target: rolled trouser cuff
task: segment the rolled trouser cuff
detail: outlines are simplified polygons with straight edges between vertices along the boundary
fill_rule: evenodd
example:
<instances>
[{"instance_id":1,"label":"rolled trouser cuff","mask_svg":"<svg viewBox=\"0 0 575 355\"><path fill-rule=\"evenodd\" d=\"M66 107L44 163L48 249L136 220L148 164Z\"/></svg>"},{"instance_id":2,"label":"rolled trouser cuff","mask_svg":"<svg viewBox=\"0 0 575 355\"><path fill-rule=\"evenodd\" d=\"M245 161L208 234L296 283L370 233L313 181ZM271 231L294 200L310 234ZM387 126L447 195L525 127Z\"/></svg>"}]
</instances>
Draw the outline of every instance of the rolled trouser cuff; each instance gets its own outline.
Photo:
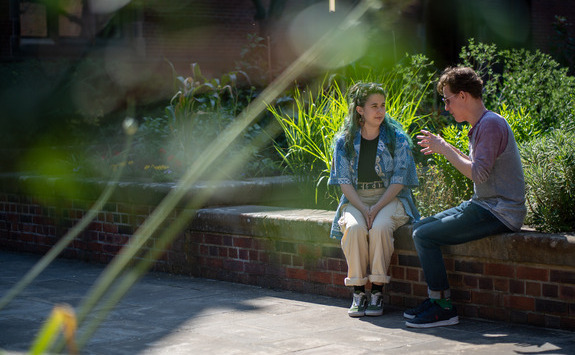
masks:
<instances>
[{"instance_id":1,"label":"rolled trouser cuff","mask_svg":"<svg viewBox=\"0 0 575 355\"><path fill-rule=\"evenodd\" d=\"M347 286L364 286L367 284L368 280L368 278L367 277L363 278L350 278L346 277L344 281L346 287Z\"/></svg>"},{"instance_id":2,"label":"rolled trouser cuff","mask_svg":"<svg viewBox=\"0 0 575 355\"><path fill-rule=\"evenodd\" d=\"M428 294L429 298L434 299L449 299L451 298L451 294L450 289L448 289L440 291L436 291L429 289L428 290Z\"/></svg>"},{"instance_id":3,"label":"rolled trouser cuff","mask_svg":"<svg viewBox=\"0 0 575 355\"><path fill-rule=\"evenodd\" d=\"M369 277L369 281L372 283L382 284L386 284L390 283L391 277L387 275L370 275Z\"/></svg>"}]
</instances>

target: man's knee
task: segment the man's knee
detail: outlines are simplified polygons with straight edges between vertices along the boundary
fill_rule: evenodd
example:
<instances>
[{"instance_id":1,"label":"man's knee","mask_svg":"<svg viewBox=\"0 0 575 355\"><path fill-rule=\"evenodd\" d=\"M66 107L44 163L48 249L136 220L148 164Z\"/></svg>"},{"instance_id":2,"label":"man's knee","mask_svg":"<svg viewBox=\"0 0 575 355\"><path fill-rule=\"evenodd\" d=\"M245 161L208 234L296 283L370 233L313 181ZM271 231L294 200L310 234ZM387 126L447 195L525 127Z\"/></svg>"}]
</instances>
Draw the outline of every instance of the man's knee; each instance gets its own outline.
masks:
<instances>
[{"instance_id":1,"label":"man's knee","mask_svg":"<svg viewBox=\"0 0 575 355\"><path fill-rule=\"evenodd\" d=\"M427 224L421 224L419 225L415 225L412 233L412 237L414 242L416 246L426 242L426 241L430 240L432 236L430 232L432 232Z\"/></svg>"},{"instance_id":2,"label":"man's knee","mask_svg":"<svg viewBox=\"0 0 575 355\"><path fill-rule=\"evenodd\" d=\"M420 239L423 234L424 236L425 232L423 230L423 225L419 225L415 224L413 228L412 234L412 238L415 240L416 239Z\"/></svg>"}]
</instances>

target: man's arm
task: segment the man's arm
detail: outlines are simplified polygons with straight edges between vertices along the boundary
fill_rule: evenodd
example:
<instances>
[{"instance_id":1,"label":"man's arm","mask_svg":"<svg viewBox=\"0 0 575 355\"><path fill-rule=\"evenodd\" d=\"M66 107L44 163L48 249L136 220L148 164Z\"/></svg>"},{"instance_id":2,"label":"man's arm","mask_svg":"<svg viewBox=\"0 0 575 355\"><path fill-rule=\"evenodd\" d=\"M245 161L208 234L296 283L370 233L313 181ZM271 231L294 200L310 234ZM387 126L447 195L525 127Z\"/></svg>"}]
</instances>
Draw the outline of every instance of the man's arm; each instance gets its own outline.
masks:
<instances>
[{"instance_id":1,"label":"man's arm","mask_svg":"<svg viewBox=\"0 0 575 355\"><path fill-rule=\"evenodd\" d=\"M418 144L424 148L420 151L427 155L435 153L443 155L453 166L465 176L472 180L472 163L471 159L459 150L448 143L439 135L435 135L428 131L422 130L421 135L416 136L419 140Z\"/></svg>"}]
</instances>

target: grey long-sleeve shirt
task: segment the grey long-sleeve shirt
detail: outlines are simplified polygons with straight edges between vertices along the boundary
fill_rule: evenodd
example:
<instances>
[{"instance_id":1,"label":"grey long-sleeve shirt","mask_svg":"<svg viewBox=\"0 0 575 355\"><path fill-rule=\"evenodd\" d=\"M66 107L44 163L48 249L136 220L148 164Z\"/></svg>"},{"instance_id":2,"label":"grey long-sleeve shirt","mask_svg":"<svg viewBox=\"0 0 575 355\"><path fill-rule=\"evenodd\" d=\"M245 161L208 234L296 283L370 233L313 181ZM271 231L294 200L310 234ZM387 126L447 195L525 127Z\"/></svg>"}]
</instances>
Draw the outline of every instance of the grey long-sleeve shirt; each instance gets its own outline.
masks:
<instances>
[{"instance_id":1,"label":"grey long-sleeve shirt","mask_svg":"<svg viewBox=\"0 0 575 355\"><path fill-rule=\"evenodd\" d=\"M472 179L474 183L474 194L471 201L476 203L492 212L499 220L511 229L516 231L521 229L526 214L525 199L525 189L524 176L519 151L512 131L506 120L501 116L489 110L469 132L469 138L470 158L472 162Z\"/></svg>"}]
</instances>

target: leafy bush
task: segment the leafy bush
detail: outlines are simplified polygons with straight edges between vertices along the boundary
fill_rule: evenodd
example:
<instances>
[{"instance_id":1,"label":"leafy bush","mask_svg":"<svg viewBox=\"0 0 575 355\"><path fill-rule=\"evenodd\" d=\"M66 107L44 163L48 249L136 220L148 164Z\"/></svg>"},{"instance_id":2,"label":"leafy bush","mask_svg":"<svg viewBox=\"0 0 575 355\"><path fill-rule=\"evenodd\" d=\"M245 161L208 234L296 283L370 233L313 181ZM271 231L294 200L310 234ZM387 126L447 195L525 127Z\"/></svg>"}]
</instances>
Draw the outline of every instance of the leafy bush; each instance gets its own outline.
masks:
<instances>
[{"instance_id":1,"label":"leafy bush","mask_svg":"<svg viewBox=\"0 0 575 355\"><path fill-rule=\"evenodd\" d=\"M430 158L429 164L430 168L422 170L423 176L420 182L420 187L415 194L417 198L421 194L429 193L429 190L434 191L437 187L438 181L446 185L440 190L447 189L451 195L443 200L438 198L427 201L423 204L418 200L418 207L424 210L433 210L438 212L446 208L454 207L462 201L470 199L473 192L473 186L472 181L459 172L443 155L435 154ZM467 155L469 154L468 143L468 139L469 125L462 125L454 124L444 128L440 134L447 142ZM446 201L450 201L449 205Z\"/></svg>"},{"instance_id":2,"label":"leafy bush","mask_svg":"<svg viewBox=\"0 0 575 355\"><path fill-rule=\"evenodd\" d=\"M520 107L517 111L512 109L508 108L506 104L502 104L500 108L499 113L506 119L512 130L516 141L519 145L532 139L540 135L541 133L538 123L528 111L527 109Z\"/></svg>"},{"instance_id":3,"label":"leafy bush","mask_svg":"<svg viewBox=\"0 0 575 355\"><path fill-rule=\"evenodd\" d=\"M415 202L422 217L430 216L457 205L462 201L461 196L455 194L448 181L447 175L437 164L427 164L419 163L417 166L417 172L420 185L414 192Z\"/></svg>"},{"instance_id":4,"label":"leafy bush","mask_svg":"<svg viewBox=\"0 0 575 355\"><path fill-rule=\"evenodd\" d=\"M166 148L169 157L185 166L189 166L194 161L203 153L204 149L219 133L223 131L250 102L255 95L255 88L250 85L250 79L245 72L235 71L222 75L221 78L208 79L203 76L198 64L194 63L192 67L192 75L188 77L176 76L177 91L166 110L166 114L164 127L168 128L167 134L169 143ZM276 165L270 157L257 150L251 150L247 159L248 163L244 167L242 172L243 176L264 175L274 175L278 172ZM249 141L259 134L262 129L260 125L256 123L243 134L243 141L234 142L234 147L247 146ZM237 153L238 149L232 149L229 153ZM165 132L159 132L162 137Z\"/></svg>"},{"instance_id":5,"label":"leafy bush","mask_svg":"<svg viewBox=\"0 0 575 355\"><path fill-rule=\"evenodd\" d=\"M575 119L575 78L568 75L568 68L562 68L550 55L542 53L538 50L534 52L523 49L497 50L496 46L480 43L476 44L472 38L467 47L463 47L460 54L463 65L473 67L483 78L485 82L484 100L487 107L496 111L504 105L510 109L516 111L523 109L538 123L538 130L546 131L568 125L572 126Z\"/></svg>"},{"instance_id":6,"label":"leafy bush","mask_svg":"<svg viewBox=\"0 0 575 355\"><path fill-rule=\"evenodd\" d=\"M528 211L526 223L541 231L548 232L573 231L575 226L575 133L571 131L557 130L522 145L521 152L524 169L527 191L526 195Z\"/></svg>"},{"instance_id":7,"label":"leafy bush","mask_svg":"<svg viewBox=\"0 0 575 355\"><path fill-rule=\"evenodd\" d=\"M255 89L249 85L250 79L243 73L234 71L213 79L204 78L198 64L191 64L191 76L179 76L174 70L174 87L176 92L165 109L163 116L144 116L140 121L139 128L134 137L131 152L123 176L132 179L141 179L157 181L177 181L191 164L198 159L210 143L235 120L236 116L250 103L255 94ZM252 148L250 142L261 135L263 128L257 123L247 129L241 138L231 144L233 148L229 150L229 156L222 157L219 164L212 167L212 172L219 169L226 164L225 159L231 159L232 154L241 154L247 163L242 165L242 171L229 178L278 175L279 171L277 162L279 157L271 144L263 148ZM118 156L123 147L112 134L104 137L106 143L92 146L74 158L75 169L84 175L108 177L118 166Z\"/></svg>"}]
</instances>

